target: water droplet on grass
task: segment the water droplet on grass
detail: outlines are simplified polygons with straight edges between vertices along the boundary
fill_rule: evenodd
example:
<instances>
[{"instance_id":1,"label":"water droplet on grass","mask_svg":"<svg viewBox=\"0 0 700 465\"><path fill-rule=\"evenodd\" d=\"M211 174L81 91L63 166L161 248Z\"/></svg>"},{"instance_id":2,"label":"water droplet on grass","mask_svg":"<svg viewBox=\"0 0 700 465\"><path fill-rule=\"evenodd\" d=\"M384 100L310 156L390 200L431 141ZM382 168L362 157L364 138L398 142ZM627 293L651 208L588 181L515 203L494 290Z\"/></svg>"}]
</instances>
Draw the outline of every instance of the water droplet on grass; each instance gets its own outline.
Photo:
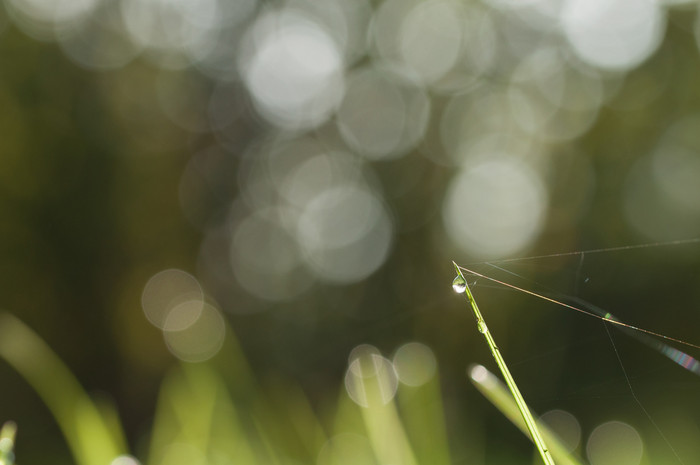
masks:
<instances>
[{"instance_id":1,"label":"water droplet on grass","mask_svg":"<svg viewBox=\"0 0 700 465\"><path fill-rule=\"evenodd\" d=\"M467 285L467 284L464 278L460 275L458 275L453 281L452 286L455 292L460 293L464 293L466 289Z\"/></svg>"}]
</instances>

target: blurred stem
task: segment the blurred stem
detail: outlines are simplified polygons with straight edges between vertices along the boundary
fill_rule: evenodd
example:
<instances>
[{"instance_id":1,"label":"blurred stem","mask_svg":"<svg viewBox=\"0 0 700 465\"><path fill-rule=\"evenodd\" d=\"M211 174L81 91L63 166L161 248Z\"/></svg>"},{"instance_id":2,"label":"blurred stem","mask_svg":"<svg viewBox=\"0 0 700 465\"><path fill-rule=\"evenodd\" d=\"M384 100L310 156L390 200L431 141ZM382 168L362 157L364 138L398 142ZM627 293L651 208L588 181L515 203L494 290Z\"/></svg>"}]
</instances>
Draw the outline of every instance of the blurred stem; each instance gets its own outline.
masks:
<instances>
[{"instance_id":1,"label":"blurred stem","mask_svg":"<svg viewBox=\"0 0 700 465\"><path fill-rule=\"evenodd\" d=\"M124 436L119 426L105 420L100 410L90 398L67 367L39 336L17 318L7 313L0 313L0 356L18 371L40 396L52 413L64 435L77 463L81 465L101 465L108 464L116 457L126 452Z\"/></svg>"},{"instance_id":2,"label":"blurred stem","mask_svg":"<svg viewBox=\"0 0 700 465\"><path fill-rule=\"evenodd\" d=\"M407 432L418 463L434 465L446 465L451 464L444 412L444 408L441 396L439 377L435 376L424 384L417 386L400 385L398 395L399 406L405 428Z\"/></svg>"},{"instance_id":3,"label":"blurred stem","mask_svg":"<svg viewBox=\"0 0 700 465\"><path fill-rule=\"evenodd\" d=\"M13 465L14 461L14 453L13 451L15 438L17 427L14 422L8 421L2 427L0 431L0 465Z\"/></svg>"},{"instance_id":4,"label":"blurred stem","mask_svg":"<svg viewBox=\"0 0 700 465\"><path fill-rule=\"evenodd\" d=\"M364 392L366 405L359 407L369 440L379 464L386 464L417 465L417 461L397 411L393 396L387 399L388 385L387 375L382 369L381 365L376 365L374 359L369 359L368 364L371 368L364 376L354 378L356 392Z\"/></svg>"},{"instance_id":5,"label":"blurred stem","mask_svg":"<svg viewBox=\"0 0 700 465\"><path fill-rule=\"evenodd\" d=\"M508 391L498 378L481 365L475 365L470 368L470 377L472 382L483 395L496 407L517 427L525 434L529 436L527 427L519 410L517 405ZM538 422L538 426L541 433L549 446L552 453L557 459L558 465L582 465L582 462L576 458L562 442L555 433L551 431L548 427L540 422Z\"/></svg>"},{"instance_id":6,"label":"blurred stem","mask_svg":"<svg viewBox=\"0 0 700 465\"><path fill-rule=\"evenodd\" d=\"M465 290L466 295L476 318L479 331L483 334L494 358L501 372L523 418L530 434L542 458L543 462L547 465L555 465L550 453L538 429L537 425L514 380L482 316L473 296L466 280L462 273L460 268L453 262L458 275L464 280Z\"/></svg>"}]
</instances>

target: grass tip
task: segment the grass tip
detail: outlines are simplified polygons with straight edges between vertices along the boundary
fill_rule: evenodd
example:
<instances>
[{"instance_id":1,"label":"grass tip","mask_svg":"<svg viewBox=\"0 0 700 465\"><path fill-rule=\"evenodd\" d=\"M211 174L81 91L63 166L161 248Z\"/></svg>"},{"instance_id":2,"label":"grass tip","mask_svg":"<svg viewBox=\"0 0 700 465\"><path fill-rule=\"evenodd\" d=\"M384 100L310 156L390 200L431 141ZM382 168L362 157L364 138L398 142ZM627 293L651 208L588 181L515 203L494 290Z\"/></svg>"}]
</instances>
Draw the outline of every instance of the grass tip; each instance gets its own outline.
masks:
<instances>
[{"instance_id":1,"label":"grass tip","mask_svg":"<svg viewBox=\"0 0 700 465\"><path fill-rule=\"evenodd\" d=\"M483 365L477 364L471 364L468 369L469 376L473 381L481 384L488 379L489 373L487 369Z\"/></svg>"},{"instance_id":2,"label":"grass tip","mask_svg":"<svg viewBox=\"0 0 700 465\"><path fill-rule=\"evenodd\" d=\"M17 424L13 421L6 421L0 430L0 440L4 439L8 439L13 442L16 434L17 428Z\"/></svg>"}]
</instances>

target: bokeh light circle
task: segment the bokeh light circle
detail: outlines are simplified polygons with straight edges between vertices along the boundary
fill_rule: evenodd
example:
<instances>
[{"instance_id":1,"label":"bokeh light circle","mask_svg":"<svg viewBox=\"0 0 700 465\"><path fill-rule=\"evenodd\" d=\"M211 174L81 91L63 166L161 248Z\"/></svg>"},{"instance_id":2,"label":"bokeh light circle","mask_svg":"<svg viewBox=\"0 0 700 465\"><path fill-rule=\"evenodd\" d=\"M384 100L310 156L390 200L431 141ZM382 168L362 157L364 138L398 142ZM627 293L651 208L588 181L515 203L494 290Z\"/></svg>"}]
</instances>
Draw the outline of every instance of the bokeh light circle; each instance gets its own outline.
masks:
<instances>
[{"instance_id":1,"label":"bokeh light circle","mask_svg":"<svg viewBox=\"0 0 700 465\"><path fill-rule=\"evenodd\" d=\"M554 431L561 442L566 448L570 452L574 451L579 445L581 438L581 427L579 422L573 414L563 410L557 409L546 412L540 416L540 420L548 426L550 430Z\"/></svg>"},{"instance_id":2,"label":"bokeh light circle","mask_svg":"<svg viewBox=\"0 0 700 465\"><path fill-rule=\"evenodd\" d=\"M350 283L360 281L374 272L386 261L393 241L394 227L386 208L380 200L367 186L358 185L342 185L324 190L310 200L299 217L297 228L297 237L304 251L307 264L319 279L339 283Z\"/></svg>"},{"instance_id":3,"label":"bokeh light circle","mask_svg":"<svg viewBox=\"0 0 700 465\"><path fill-rule=\"evenodd\" d=\"M239 56L239 44L244 30L256 18L258 7L258 0L245 0L227 1L217 0L217 14L215 19L200 42L188 47L187 51L192 61L192 65L204 74L221 82L230 82L239 80L237 60Z\"/></svg>"},{"instance_id":4,"label":"bokeh light circle","mask_svg":"<svg viewBox=\"0 0 700 465\"><path fill-rule=\"evenodd\" d=\"M311 275L305 271L303 256L296 239L280 224L279 217L274 209L261 209L234 223L234 228L230 249L230 263L237 281L245 290L262 299L272 301L285 301L296 297L310 287L314 281Z\"/></svg>"},{"instance_id":5,"label":"bokeh light circle","mask_svg":"<svg viewBox=\"0 0 700 465\"><path fill-rule=\"evenodd\" d=\"M604 97L602 84L598 73L592 71L586 74L574 69L567 64L562 53L555 47L543 47L522 60L512 75L508 93L510 108L514 118L520 128L532 136L555 141L563 141L575 139L587 131L595 122Z\"/></svg>"},{"instance_id":6,"label":"bokeh light circle","mask_svg":"<svg viewBox=\"0 0 700 465\"><path fill-rule=\"evenodd\" d=\"M481 365L476 364L471 366L469 370L469 376L475 381L480 383L485 381L488 377L488 372L485 367Z\"/></svg>"},{"instance_id":7,"label":"bokeh light circle","mask_svg":"<svg viewBox=\"0 0 700 465\"><path fill-rule=\"evenodd\" d=\"M141 47L131 41L117 10L119 6L113 2L106 2L97 8L83 21L73 26L69 34L57 37L59 45L65 54L78 65L89 70L108 70L121 68L133 60L141 51Z\"/></svg>"},{"instance_id":8,"label":"bokeh light circle","mask_svg":"<svg viewBox=\"0 0 700 465\"><path fill-rule=\"evenodd\" d=\"M565 35L577 56L587 63L607 70L624 71L632 69L648 58L658 47L662 39L665 28L665 16L660 2L653 0L566 0L562 10L562 25Z\"/></svg>"},{"instance_id":9,"label":"bokeh light circle","mask_svg":"<svg viewBox=\"0 0 700 465\"><path fill-rule=\"evenodd\" d=\"M101 0L9 0L4 2L10 15L18 26L27 34L41 40L60 38L66 35L70 35L73 28L78 27L84 21L89 20L91 14L100 6Z\"/></svg>"},{"instance_id":10,"label":"bokeh light circle","mask_svg":"<svg viewBox=\"0 0 700 465\"><path fill-rule=\"evenodd\" d=\"M651 171L654 182L673 205L691 215L700 216L700 181L700 142L697 137L697 131L700 126L700 115L695 115L681 119L673 124L662 137L658 145L651 155Z\"/></svg>"},{"instance_id":11,"label":"bokeh light circle","mask_svg":"<svg viewBox=\"0 0 700 465\"><path fill-rule=\"evenodd\" d=\"M167 269L152 276L145 285L141 298L142 308L149 322L160 329L164 329L171 312L183 303L187 306L179 308L176 319L183 325L184 313L189 313L191 318L196 319L204 303L204 293L197 279L188 273L177 269Z\"/></svg>"},{"instance_id":12,"label":"bokeh light circle","mask_svg":"<svg viewBox=\"0 0 700 465\"><path fill-rule=\"evenodd\" d=\"M638 432L631 426L625 423L618 421L611 421L602 424L595 428L588 440L586 446L586 452L591 465L639 465L643 455L643 442Z\"/></svg>"},{"instance_id":13,"label":"bokeh light circle","mask_svg":"<svg viewBox=\"0 0 700 465\"><path fill-rule=\"evenodd\" d=\"M437 362L432 350L427 346L421 343L416 342L413 342L402 345L396 352L393 358L393 364L399 380L404 384L411 386L420 386L426 383L433 378L437 370Z\"/></svg>"},{"instance_id":14,"label":"bokeh light circle","mask_svg":"<svg viewBox=\"0 0 700 465\"><path fill-rule=\"evenodd\" d=\"M175 69L181 69L190 65L192 56L203 53L212 46L210 42L210 34L216 27L220 12L219 0L123 0L120 4L122 17L130 38L147 52L146 56L161 67Z\"/></svg>"},{"instance_id":15,"label":"bokeh light circle","mask_svg":"<svg viewBox=\"0 0 700 465\"><path fill-rule=\"evenodd\" d=\"M662 136L652 151L636 160L628 172L623 186L622 201L624 216L630 226L642 235L655 240L670 240L680 237L691 237L696 234L700 225L700 205L697 201L700 191L700 185L697 181L700 176L700 143L697 139L697 126L700 121L700 117L694 115L676 121Z\"/></svg>"},{"instance_id":16,"label":"bokeh light circle","mask_svg":"<svg viewBox=\"0 0 700 465\"><path fill-rule=\"evenodd\" d=\"M298 209L302 210L320 194L336 187L343 185L353 186L366 184L367 170L363 170L356 158L349 154L335 151L330 153L322 148L306 144L306 147L298 145L294 149L298 155L302 155L303 159L295 160L296 164L291 162L293 153L284 153L274 157L270 161L270 175L275 181L275 187L285 202Z\"/></svg>"},{"instance_id":17,"label":"bokeh light circle","mask_svg":"<svg viewBox=\"0 0 700 465\"><path fill-rule=\"evenodd\" d=\"M372 68L358 69L348 77L347 89L345 97L338 110L336 121L342 137L350 147L369 159L393 159L403 156L419 142L425 133L430 113L430 101L422 90L410 84L401 84L382 71Z\"/></svg>"},{"instance_id":18,"label":"bokeh light circle","mask_svg":"<svg viewBox=\"0 0 700 465\"><path fill-rule=\"evenodd\" d=\"M203 304L201 300L187 300L172 307L167 316L163 324L163 331L181 331L188 328L197 321L200 316L203 309Z\"/></svg>"},{"instance_id":19,"label":"bokeh light circle","mask_svg":"<svg viewBox=\"0 0 700 465\"><path fill-rule=\"evenodd\" d=\"M167 346L171 353L181 360L188 362L203 362L217 354L223 345L226 332L225 322L219 310L211 304L205 303L197 319L182 330L165 330L163 334ZM168 326L176 326L172 324Z\"/></svg>"},{"instance_id":20,"label":"bokeh light circle","mask_svg":"<svg viewBox=\"0 0 700 465\"><path fill-rule=\"evenodd\" d=\"M248 32L239 66L246 85L260 114L271 123L285 129L303 129L318 126L329 118L343 97L344 90L343 73L344 65L342 52L330 34L320 25L310 18L293 11L282 10L268 13L259 18Z\"/></svg>"},{"instance_id":21,"label":"bokeh light circle","mask_svg":"<svg viewBox=\"0 0 700 465\"><path fill-rule=\"evenodd\" d=\"M440 142L448 158L444 163L459 167L488 156L498 157L504 154L517 154L522 157L536 155L533 150L537 140L524 132L518 124L512 100L508 94L508 88L486 85L467 95L458 95L452 98L444 108L439 129Z\"/></svg>"},{"instance_id":22,"label":"bokeh light circle","mask_svg":"<svg viewBox=\"0 0 700 465\"><path fill-rule=\"evenodd\" d=\"M482 365L478 364L472 364L468 369L468 376L475 382L485 386L488 389L496 388L500 383L500 381Z\"/></svg>"},{"instance_id":23,"label":"bokeh light circle","mask_svg":"<svg viewBox=\"0 0 700 465\"><path fill-rule=\"evenodd\" d=\"M419 78L423 83L431 83L438 80L454 67L460 55L463 43L463 13L457 2L440 0L440 1L431 0L415 5L404 18L399 30L399 51L404 62Z\"/></svg>"},{"instance_id":24,"label":"bokeh light circle","mask_svg":"<svg viewBox=\"0 0 700 465\"><path fill-rule=\"evenodd\" d=\"M375 347L364 344L354 348L349 357L349 364L345 378L345 387L349 396L354 402L363 407L369 407L388 403L394 398L398 387L398 379L392 363L384 357L380 353Z\"/></svg>"},{"instance_id":25,"label":"bokeh light circle","mask_svg":"<svg viewBox=\"0 0 700 465\"><path fill-rule=\"evenodd\" d=\"M135 457L128 455L120 455L110 462L110 465L140 465L140 463Z\"/></svg>"},{"instance_id":26,"label":"bokeh light circle","mask_svg":"<svg viewBox=\"0 0 700 465\"><path fill-rule=\"evenodd\" d=\"M451 182L443 204L442 216L447 233L454 243L473 256L484 258L493 258L513 255L527 247L537 236L542 229L548 205L548 197L539 174L523 163L511 157L490 157L490 158L470 163L455 176Z\"/></svg>"}]
</instances>

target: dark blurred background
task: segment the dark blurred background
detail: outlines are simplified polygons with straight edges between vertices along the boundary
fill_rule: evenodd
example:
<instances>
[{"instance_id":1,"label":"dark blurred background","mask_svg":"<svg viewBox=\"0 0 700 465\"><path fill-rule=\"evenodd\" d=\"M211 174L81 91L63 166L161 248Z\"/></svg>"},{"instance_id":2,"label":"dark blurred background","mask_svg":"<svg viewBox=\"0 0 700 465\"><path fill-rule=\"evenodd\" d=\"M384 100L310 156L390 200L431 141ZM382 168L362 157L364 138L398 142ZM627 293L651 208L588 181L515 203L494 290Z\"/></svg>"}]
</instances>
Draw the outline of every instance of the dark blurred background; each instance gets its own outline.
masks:
<instances>
[{"instance_id":1,"label":"dark blurred background","mask_svg":"<svg viewBox=\"0 0 700 465\"><path fill-rule=\"evenodd\" d=\"M686 244L500 263L521 278L482 264L486 261L700 237L700 26L695 2L651 0L288 0L5 0L0 7L0 258L0 305L36 330L63 359L88 390L114 397L133 446L148 431L160 378L178 359L192 364L215 356L227 321L260 379L288 378L301 385L315 406L334 396L342 383L351 350L363 342L389 355L405 342L418 340L433 349L439 365L448 416L455 431L479 430L485 453L470 455L470 463L498 463L487 458L509 453L531 463L530 445L468 384L465 368L475 361L495 369L464 300L451 291L452 260L528 288L584 299L633 324L697 342L700 244ZM601 422L616 419L657 434L633 399L602 322L478 280L473 290L525 396L537 412L563 408L577 417L585 438ZM698 378L627 335L610 330L640 397L686 458L700 456L691 438L700 432ZM48 411L18 374L1 362L0 418L20 422L19 463L71 463L69 453ZM190 312L190 297L207 304Z\"/></svg>"}]
</instances>

